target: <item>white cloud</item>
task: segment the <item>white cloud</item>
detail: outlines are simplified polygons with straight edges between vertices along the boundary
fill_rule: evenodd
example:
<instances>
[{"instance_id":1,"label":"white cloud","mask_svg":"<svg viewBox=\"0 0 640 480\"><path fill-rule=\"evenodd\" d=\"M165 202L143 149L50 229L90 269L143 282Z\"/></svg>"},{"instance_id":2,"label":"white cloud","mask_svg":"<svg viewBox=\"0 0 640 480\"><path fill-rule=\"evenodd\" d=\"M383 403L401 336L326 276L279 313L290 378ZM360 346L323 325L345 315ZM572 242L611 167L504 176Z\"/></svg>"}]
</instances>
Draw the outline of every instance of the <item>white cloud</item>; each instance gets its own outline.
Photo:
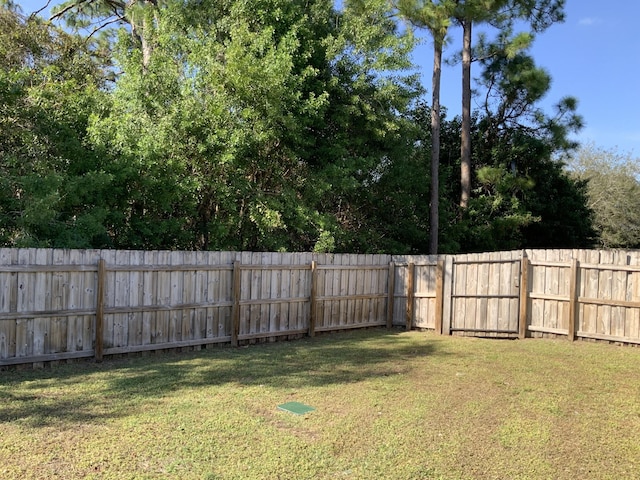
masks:
<instances>
[{"instance_id":1,"label":"white cloud","mask_svg":"<svg viewBox=\"0 0 640 480\"><path fill-rule=\"evenodd\" d=\"M582 26L592 26L597 24L602 23L602 20L598 18L586 17L579 20L578 24Z\"/></svg>"}]
</instances>

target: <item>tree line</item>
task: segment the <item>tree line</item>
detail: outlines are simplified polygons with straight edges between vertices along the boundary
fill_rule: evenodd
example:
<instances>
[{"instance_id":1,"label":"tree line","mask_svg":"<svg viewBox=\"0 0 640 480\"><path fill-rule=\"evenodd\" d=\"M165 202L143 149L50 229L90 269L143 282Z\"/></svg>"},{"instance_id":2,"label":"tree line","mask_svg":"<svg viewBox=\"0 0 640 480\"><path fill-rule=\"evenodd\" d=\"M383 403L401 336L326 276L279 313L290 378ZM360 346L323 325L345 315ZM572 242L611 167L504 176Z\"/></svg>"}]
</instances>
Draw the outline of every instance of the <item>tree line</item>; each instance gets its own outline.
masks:
<instances>
[{"instance_id":1,"label":"tree line","mask_svg":"<svg viewBox=\"0 0 640 480\"><path fill-rule=\"evenodd\" d=\"M456 252L539 247L589 247L604 238L589 186L594 180L578 169L568 170L562 160L576 147L568 138L581 125L574 98L561 99L551 116L537 106L549 88L550 77L527 52L535 34L562 18L562 1L427 1L349 0L337 8L332 0L69 0L55 7L50 20L3 0L0 15L0 241L1 245L76 248L249 250L390 253ZM433 35L434 48L442 50L448 29L483 22L496 28L496 38L479 37L473 47L465 41L461 56L466 83L471 62L478 65L479 110L449 120L439 104L436 64L430 104L411 59L417 29L425 28ZM526 33L513 33L524 24ZM465 87L464 103L472 92Z\"/></svg>"}]
</instances>

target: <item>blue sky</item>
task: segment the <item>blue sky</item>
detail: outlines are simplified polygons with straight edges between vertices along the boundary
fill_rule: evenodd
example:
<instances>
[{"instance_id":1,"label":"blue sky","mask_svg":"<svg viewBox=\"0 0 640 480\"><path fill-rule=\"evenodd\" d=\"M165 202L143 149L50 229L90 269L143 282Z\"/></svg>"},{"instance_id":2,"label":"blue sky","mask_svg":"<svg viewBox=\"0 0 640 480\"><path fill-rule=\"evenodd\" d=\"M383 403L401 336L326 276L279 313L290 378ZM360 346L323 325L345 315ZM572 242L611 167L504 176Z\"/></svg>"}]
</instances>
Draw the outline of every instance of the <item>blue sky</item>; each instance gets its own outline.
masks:
<instances>
[{"instance_id":1,"label":"blue sky","mask_svg":"<svg viewBox=\"0 0 640 480\"><path fill-rule=\"evenodd\" d=\"M538 65L548 70L553 78L552 88L543 102L544 109L551 114L553 105L561 98L568 95L577 97L579 101L578 111L585 119L585 128L576 138L582 142L593 142L596 147L616 150L620 153L630 153L640 158L640 37L637 33L637 23L640 16L640 0L566 0L566 21L562 24L553 25L536 39L531 51ZM452 115L459 113L461 85L459 65L449 66L444 65L442 80L442 103ZM429 89L431 84L432 48L425 36L425 42L415 51L414 61L421 67L424 85ZM26 14L46 4L46 0L17 0ZM460 46L459 28L452 28L451 43L445 55L452 55ZM52 0L52 4L60 2Z\"/></svg>"},{"instance_id":2,"label":"blue sky","mask_svg":"<svg viewBox=\"0 0 640 480\"><path fill-rule=\"evenodd\" d=\"M585 127L576 138L582 143L593 142L596 147L616 150L620 153L631 153L636 157L640 157L640 52L640 40L637 23L640 16L640 0L567 0L565 9L566 19L564 23L554 25L537 37L531 51L536 63L547 70L552 76L552 88L543 101L544 110L552 114L553 105L564 96L574 96L579 100L578 113L584 117ZM444 65L442 78L441 101L452 115L460 112L461 77L459 65L451 66ZM423 84L430 88L431 81L432 45L427 43L418 48L414 60L424 66ZM451 43L447 51L450 55L460 48L459 28L452 28Z\"/></svg>"}]
</instances>

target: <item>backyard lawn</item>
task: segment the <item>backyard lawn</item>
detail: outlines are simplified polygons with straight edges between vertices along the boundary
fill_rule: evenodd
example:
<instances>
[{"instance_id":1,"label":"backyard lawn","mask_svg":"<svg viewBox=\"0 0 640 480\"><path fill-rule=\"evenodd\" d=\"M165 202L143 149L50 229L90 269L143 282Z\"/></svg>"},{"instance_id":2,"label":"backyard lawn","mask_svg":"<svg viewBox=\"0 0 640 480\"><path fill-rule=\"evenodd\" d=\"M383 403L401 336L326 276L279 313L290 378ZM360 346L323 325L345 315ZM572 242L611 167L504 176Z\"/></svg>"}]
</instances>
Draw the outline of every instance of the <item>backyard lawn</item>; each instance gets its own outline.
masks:
<instances>
[{"instance_id":1,"label":"backyard lawn","mask_svg":"<svg viewBox=\"0 0 640 480\"><path fill-rule=\"evenodd\" d=\"M59 365L46 370L0 371L0 479L13 479L371 479L640 479L640 348L555 340L494 340L436 336L432 333L368 330L236 349L224 347L186 353L168 353L109 360L102 364L82 363ZM301 416L279 410L276 406L293 400L314 407L314 411Z\"/></svg>"}]
</instances>

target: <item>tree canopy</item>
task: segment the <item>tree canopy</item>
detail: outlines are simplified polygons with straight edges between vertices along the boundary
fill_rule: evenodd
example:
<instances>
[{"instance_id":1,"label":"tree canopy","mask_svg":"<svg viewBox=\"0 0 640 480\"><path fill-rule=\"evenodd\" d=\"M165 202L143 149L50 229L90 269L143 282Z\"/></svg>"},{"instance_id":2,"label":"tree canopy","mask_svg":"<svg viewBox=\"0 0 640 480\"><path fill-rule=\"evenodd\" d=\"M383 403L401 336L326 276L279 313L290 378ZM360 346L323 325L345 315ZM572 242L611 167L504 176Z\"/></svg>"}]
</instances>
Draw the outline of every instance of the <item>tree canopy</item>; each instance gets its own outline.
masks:
<instances>
[{"instance_id":1,"label":"tree canopy","mask_svg":"<svg viewBox=\"0 0 640 480\"><path fill-rule=\"evenodd\" d=\"M417 38L390 10L388 0L348 0L337 9L332 0L175 0L128 2L109 0L68 0L53 10L54 21L65 20L65 29L4 3L0 10L0 241L5 246L159 249L226 249L388 253L427 252L440 223L441 251L450 252L545 246L586 246L595 240L586 180L567 174L557 156L573 147L567 135L581 124L572 98L562 100L552 116L536 107L549 85L549 74L536 66L523 48L512 50L481 41L477 48L492 52L480 62L486 102L470 119L471 159L474 171L467 210L459 210L461 118L448 119L436 100L428 104L411 56ZM414 23L433 28L442 42L449 22L443 16L437 25L414 14ZM428 168L436 145L438 153L437 169ZM454 2L438 2L453 9Z\"/></svg>"}]
</instances>

